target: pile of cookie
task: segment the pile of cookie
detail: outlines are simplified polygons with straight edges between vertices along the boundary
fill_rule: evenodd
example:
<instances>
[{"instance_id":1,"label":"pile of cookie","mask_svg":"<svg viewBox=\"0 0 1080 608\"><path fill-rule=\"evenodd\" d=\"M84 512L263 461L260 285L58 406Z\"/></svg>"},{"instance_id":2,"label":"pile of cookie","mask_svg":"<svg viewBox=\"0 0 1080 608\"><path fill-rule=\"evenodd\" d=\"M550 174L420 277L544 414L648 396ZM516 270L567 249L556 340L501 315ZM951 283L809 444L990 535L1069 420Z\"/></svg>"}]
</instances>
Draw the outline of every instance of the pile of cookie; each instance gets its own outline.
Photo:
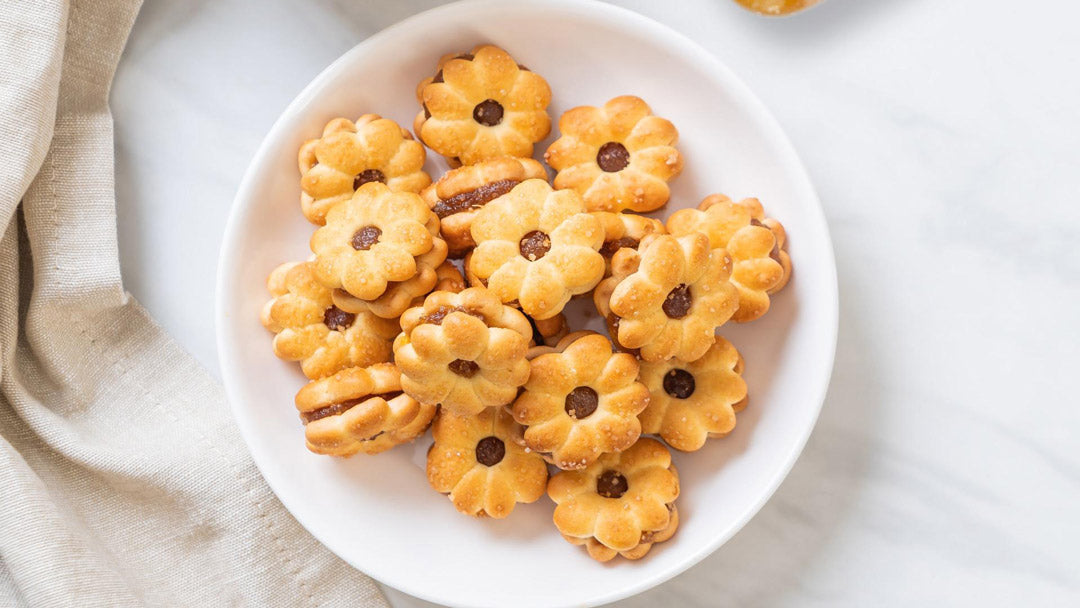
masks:
<instances>
[{"instance_id":1,"label":"pile of cookie","mask_svg":"<svg viewBox=\"0 0 1080 608\"><path fill-rule=\"evenodd\" d=\"M303 214L318 227L311 238L312 259L278 266L267 280L272 297L261 313L278 357L298 363L310 381L295 397L309 450L335 456L374 454L414 440L433 427L426 472L431 486L467 515L501 518L546 493L556 504L553 521L562 535L598 560L641 557L677 530L679 479L667 446L687 453L731 432L747 399L742 357L716 330L728 321L747 322L762 316L791 273L783 227L754 198L736 201L716 193L662 221L639 214L663 208L670 196L668 184L683 168L675 127L636 96L620 96L600 106L571 108L559 120L560 135L543 156L556 175L552 181L532 150L551 130L549 84L498 47L481 45L468 53L445 56L416 90L420 108L413 128L418 140L398 124L373 114L332 121L299 151ZM568 328L563 309L572 298L590 297L608 326L608 335ZM423 169L426 146L454 167L434 182Z\"/></svg>"}]
</instances>

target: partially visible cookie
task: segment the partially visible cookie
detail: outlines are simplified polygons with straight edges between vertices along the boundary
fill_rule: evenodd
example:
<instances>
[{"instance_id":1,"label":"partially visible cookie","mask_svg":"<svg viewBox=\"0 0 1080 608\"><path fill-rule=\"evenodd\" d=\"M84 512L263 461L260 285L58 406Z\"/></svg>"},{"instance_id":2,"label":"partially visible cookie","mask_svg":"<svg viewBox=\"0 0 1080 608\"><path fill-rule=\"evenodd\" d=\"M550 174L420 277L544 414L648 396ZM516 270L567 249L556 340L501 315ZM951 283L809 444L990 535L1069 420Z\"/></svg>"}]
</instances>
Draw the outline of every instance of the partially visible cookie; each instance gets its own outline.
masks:
<instances>
[{"instance_id":1,"label":"partially visible cookie","mask_svg":"<svg viewBox=\"0 0 1080 608\"><path fill-rule=\"evenodd\" d=\"M600 250L607 264L606 276L610 276L611 272L610 265L611 259L618 250L625 248L636 249L642 239L649 234L666 234L667 230L662 222L656 219L632 213L609 212L601 211L592 214L600 220L604 233L604 242Z\"/></svg>"},{"instance_id":2,"label":"partially visible cookie","mask_svg":"<svg viewBox=\"0 0 1080 608\"><path fill-rule=\"evenodd\" d=\"M484 205L508 192L516 185L527 179L547 179L546 171L538 161L528 158L498 157L475 164L453 169L422 191L421 195L440 220L440 233L449 246L449 257L461 258L475 245L470 230L473 220Z\"/></svg>"},{"instance_id":3,"label":"partially visible cookie","mask_svg":"<svg viewBox=\"0 0 1080 608\"><path fill-rule=\"evenodd\" d=\"M407 310L400 319L402 332L394 342L395 361L402 371L402 386L405 391L420 401L441 404L445 410L461 415L476 415L487 407L505 405L511 402L529 375L529 365L525 357L532 331L528 321L518 310L502 304L494 294L481 287L465 289L462 293L436 292L428 296L422 305Z\"/></svg>"},{"instance_id":4,"label":"partially visible cookie","mask_svg":"<svg viewBox=\"0 0 1080 608\"><path fill-rule=\"evenodd\" d=\"M318 225L324 224L326 212L336 204L349 199L362 184L370 182L381 182L393 190L417 193L431 182L431 178L423 169L426 154L423 146L412 138L411 134L393 121L374 114L364 114L355 123L342 117L332 120L326 125L321 138L310 140L301 145L298 156L302 190L301 201L302 211L309 221Z\"/></svg>"},{"instance_id":5,"label":"partially visible cookie","mask_svg":"<svg viewBox=\"0 0 1080 608\"><path fill-rule=\"evenodd\" d=\"M737 202L722 194L708 195L695 209L682 209L671 215L666 224L671 233L678 236L697 231L708 235L712 248L724 248L734 261L730 280L739 291L739 307L732 319L737 322L746 322L759 318L767 312L770 306L770 296L780 291L787 283L791 273L791 260L785 248L786 234L781 222L766 216L759 199L747 198Z\"/></svg>"},{"instance_id":6,"label":"partially visible cookie","mask_svg":"<svg viewBox=\"0 0 1080 608\"><path fill-rule=\"evenodd\" d=\"M433 427L434 442L428 452L426 472L430 485L437 491L448 495L457 510L475 517L504 518L512 512L516 504L534 502L543 496L548 475L547 466L541 457L524 449L512 440L516 432L514 420L502 408L491 408L475 416L460 417L448 412L441 413Z\"/></svg>"},{"instance_id":7,"label":"partially visible cookie","mask_svg":"<svg viewBox=\"0 0 1080 608\"><path fill-rule=\"evenodd\" d=\"M381 363L372 366L348 368L330 376L310 383L302 388L296 396L296 406L305 425L305 435L308 449L315 453L339 456L350 456L358 452L373 454L413 440L426 430L436 412L435 404L423 404L402 392L397 368L391 363Z\"/></svg>"},{"instance_id":8,"label":"partially visible cookie","mask_svg":"<svg viewBox=\"0 0 1080 608\"><path fill-rule=\"evenodd\" d=\"M744 365L742 357L731 343L718 336L715 342L704 355L691 363L677 358L641 364L640 380L649 388L651 397L649 405L640 415L643 433L658 434L673 448L683 451L699 450L709 438L723 437L732 431L736 423L735 413L745 408L747 401L747 385L741 376Z\"/></svg>"},{"instance_id":9,"label":"partially visible cookie","mask_svg":"<svg viewBox=\"0 0 1080 608\"><path fill-rule=\"evenodd\" d=\"M567 111L559 120L560 136L546 151L545 158L548 164L557 171L554 181L555 187L572 189L581 194L590 211L652 211L666 204L670 196L668 181L682 172L683 160L675 145L679 133L670 121L653 115L649 106L637 96L619 96L600 107L582 106Z\"/></svg>"},{"instance_id":10,"label":"partially visible cookie","mask_svg":"<svg viewBox=\"0 0 1080 608\"><path fill-rule=\"evenodd\" d=\"M531 372L522 392L511 406L514 418L525 427L522 441L531 449L544 455L560 469L583 469L605 454L625 449L637 441L641 431L638 415L648 404L649 390L637 380L639 367L635 357L625 353L613 353L610 341L602 335L592 332L574 332L563 338L555 348L536 349L540 354L530 361Z\"/></svg>"},{"instance_id":11,"label":"partially visible cookie","mask_svg":"<svg viewBox=\"0 0 1080 608\"><path fill-rule=\"evenodd\" d=\"M570 297L590 291L604 275L604 260L599 251L604 239L599 220L586 212L579 196L570 190L554 191L544 180L532 179L522 182L506 194L484 206L473 221L471 232L477 245L466 260L467 277L485 285L505 303L518 305L525 313L538 320L548 319L560 313Z\"/></svg>"},{"instance_id":12,"label":"partially visible cookie","mask_svg":"<svg viewBox=\"0 0 1080 608\"><path fill-rule=\"evenodd\" d=\"M561 313L553 317L542 320L537 320L527 316L526 317L530 322L533 328L533 333L532 346L554 346L564 337L569 333L569 328L565 315Z\"/></svg>"},{"instance_id":13,"label":"partially visible cookie","mask_svg":"<svg viewBox=\"0 0 1080 608\"><path fill-rule=\"evenodd\" d=\"M711 250L707 237L699 232L683 236L651 235L644 238L636 250L625 248L618 251L612 261L613 275L603 281L594 293L594 303L613 329L613 337L621 347L638 350L643 361L655 361L675 357L690 361L699 358L714 342L715 330L729 319L738 306L737 290L729 281L731 261L723 249Z\"/></svg>"},{"instance_id":14,"label":"partially visible cookie","mask_svg":"<svg viewBox=\"0 0 1080 608\"><path fill-rule=\"evenodd\" d=\"M315 271L320 282L330 288L346 292L334 300L337 306L350 312L356 312L365 306L379 316L389 318L398 316L415 297L431 290L437 280L436 268L446 259L446 243L438 236L439 220L417 194L392 191L386 186L376 181L361 186L350 200L335 205L326 215L326 225L316 230L311 239L311 248L315 255Z\"/></svg>"},{"instance_id":15,"label":"partially visible cookie","mask_svg":"<svg viewBox=\"0 0 1080 608\"><path fill-rule=\"evenodd\" d=\"M606 454L585 470L559 472L550 479L547 490L550 497L557 505L553 518L555 525L566 540L577 545L584 545L592 558L605 563L619 554L628 559L638 559L647 554L654 544L668 540L678 528L678 514L674 503L679 494L679 479L669 451L657 440L644 438L623 452Z\"/></svg>"},{"instance_id":16,"label":"partially visible cookie","mask_svg":"<svg viewBox=\"0 0 1080 608\"><path fill-rule=\"evenodd\" d=\"M546 109L551 99L551 89L542 77L520 65L505 50L489 45L480 45L468 53L446 55L439 62L436 74L422 81L417 88L417 96L422 107L414 122L414 129L420 139L431 149L447 158L452 166L467 165L502 156L531 157L534 145L550 133L551 121Z\"/></svg>"},{"instance_id":17,"label":"partially visible cookie","mask_svg":"<svg viewBox=\"0 0 1080 608\"><path fill-rule=\"evenodd\" d=\"M274 333L273 348L275 355L284 360L299 361L303 372L308 378L319 379L348 367L365 366L390 360L392 341L398 332L398 325L394 320L382 319L366 311L353 314L342 310L333 304L330 290L317 282L312 262L294 262L280 265L268 276L267 285L272 297L262 309L261 320L264 326Z\"/></svg>"}]
</instances>

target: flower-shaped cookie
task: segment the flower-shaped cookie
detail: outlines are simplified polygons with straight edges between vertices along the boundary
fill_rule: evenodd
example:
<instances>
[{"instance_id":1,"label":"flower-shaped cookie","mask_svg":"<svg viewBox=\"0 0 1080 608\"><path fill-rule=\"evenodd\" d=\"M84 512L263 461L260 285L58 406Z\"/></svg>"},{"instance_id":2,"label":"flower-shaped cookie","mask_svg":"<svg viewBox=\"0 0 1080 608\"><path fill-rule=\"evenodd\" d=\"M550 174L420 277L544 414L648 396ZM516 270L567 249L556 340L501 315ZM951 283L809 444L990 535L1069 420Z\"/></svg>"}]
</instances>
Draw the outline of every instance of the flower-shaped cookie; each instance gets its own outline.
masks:
<instances>
[{"instance_id":1,"label":"flower-shaped cookie","mask_svg":"<svg viewBox=\"0 0 1080 608\"><path fill-rule=\"evenodd\" d=\"M600 251L608 265L606 275L610 275L610 262L615 253L622 248L636 249L642 239L649 234L666 234L667 230L662 222L656 219L632 213L606 212L592 212L600 221L605 234L604 241Z\"/></svg>"},{"instance_id":2,"label":"flower-shaped cookie","mask_svg":"<svg viewBox=\"0 0 1080 608\"><path fill-rule=\"evenodd\" d=\"M671 215L667 225L671 233L677 236L697 231L707 234L712 248L725 248L734 262L730 280L739 291L739 306L732 319L737 322L746 322L759 318L767 312L770 306L770 295L777 293L787 284L791 271L790 257L784 249L786 232L778 220L766 217L761 203L755 198L749 198L736 202L721 194L714 194L706 197L696 209L682 209Z\"/></svg>"},{"instance_id":3,"label":"flower-shaped cookie","mask_svg":"<svg viewBox=\"0 0 1080 608\"><path fill-rule=\"evenodd\" d=\"M461 258L475 245L470 231L473 220L484 205L508 192L516 185L527 179L547 179L547 173L539 162L530 158L501 157L451 170L435 183L424 189L421 195L440 219L440 233L449 246L449 257Z\"/></svg>"},{"instance_id":4,"label":"flower-shaped cookie","mask_svg":"<svg viewBox=\"0 0 1080 608\"><path fill-rule=\"evenodd\" d=\"M400 317L402 332L394 342L395 360L402 372L402 386L406 392L422 402L441 404L445 410L461 415L475 415L487 407L509 405L529 376L529 364L525 357L532 331L527 319L516 309L503 305L495 295L483 287L466 289L460 293L436 292L428 296L422 305L408 310Z\"/></svg>"},{"instance_id":5,"label":"flower-shaped cookie","mask_svg":"<svg viewBox=\"0 0 1080 608\"><path fill-rule=\"evenodd\" d=\"M525 313L540 321L559 314L571 297L591 290L603 278L605 263L599 252L604 236L598 219L585 212L580 197L570 190L554 191L544 180L532 179L523 182L506 194L484 206L472 223L472 235L477 245L465 262L470 281L481 281L505 303L516 302Z\"/></svg>"},{"instance_id":6,"label":"flower-shaped cookie","mask_svg":"<svg viewBox=\"0 0 1080 608\"><path fill-rule=\"evenodd\" d=\"M620 96L609 101L602 107L581 106L567 111L559 120L561 136L546 150L545 159L557 172L554 182L555 187L573 189L582 195L590 211L612 211L629 210L641 212L655 210L665 205L670 196L668 181L681 172L684 161L675 146L679 133L670 121L653 115L648 105L642 99L632 96Z\"/></svg>"},{"instance_id":7,"label":"flower-shaped cookie","mask_svg":"<svg viewBox=\"0 0 1080 608\"><path fill-rule=\"evenodd\" d=\"M717 337L714 345L699 359L689 362L676 358L660 361L642 363L639 379L649 388L651 396L649 405L640 415L643 433L658 434L673 448L683 451L694 451L700 449L708 438L722 437L730 432L736 425L735 413L745 408L747 401L747 386L741 376L743 369L743 359L732 344L722 337Z\"/></svg>"},{"instance_id":8,"label":"flower-shaped cookie","mask_svg":"<svg viewBox=\"0 0 1080 608\"><path fill-rule=\"evenodd\" d=\"M332 303L331 290L321 285L316 279L312 262L295 262L280 265L268 276L267 285L272 297L262 309L261 320L265 327L276 334L273 340L273 351L278 357L290 361L299 361L305 376L314 379L325 377L347 367L365 366L390 360L392 341L399 331L396 321L380 318L365 311L354 314L341 310Z\"/></svg>"},{"instance_id":9,"label":"flower-shaped cookie","mask_svg":"<svg viewBox=\"0 0 1080 608\"><path fill-rule=\"evenodd\" d=\"M523 391L513 403L512 410L515 419L525 427L523 439L527 447L546 456L560 469L582 469L595 462L602 454L624 450L638 440L641 430L638 414L648 405L649 389L637 380L639 365L633 355L612 352L612 345L606 337L593 332L574 332L563 338L555 348L538 348L539 355L531 359L531 372Z\"/></svg>"},{"instance_id":10,"label":"flower-shaped cookie","mask_svg":"<svg viewBox=\"0 0 1080 608\"><path fill-rule=\"evenodd\" d=\"M517 503L533 503L543 495L548 475L547 466L541 457L516 444L513 439L517 432L513 419L502 408L491 408L475 416L460 417L444 410L433 425L434 443L429 450L427 460L427 476L430 484L436 491L448 494L451 501L460 512L477 517L503 518L509 515Z\"/></svg>"},{"instance_id":11,"label":"flower-shaped cookie","mask_svg":"<svg viewBox=\"0 0 1080 608\"><path fill-rule=\"evenodd\" d=\"M729 319L739 305L737 291L729 281L731 261L723 249L711 249L706 235L694 233L680 237L668 235L650 235L643 239L637 250L623 248L616 253L612 262L613 275L603 281L594 293L594 302L614 330L613 337L622 348L639 349L642 360L654 361L675 357L688 361L698 359L714 342L715 330Z\"/></svg>"},{"instance_id":12,"label":"flower-shaped cookie","mask_svg":"<svg viewBox=\"0 0 1080 608\"><path fill-rule=\"evenodd\" d=\"M413 139L409 132L392 121L373 114L362 115L355 123L344 118L337 118L327 123L321 138L307 141L300 148L298 158L302 186L301 204L304 215L314 224L324 225L326 212L337 203L348 200L362 184L374 181L384 183L392 190L418 193L432 181L423 168L425 153L423 145Z\"/></svg>"},{"instance_id":13,"label":"flower-shaped cookie","mask_svg":"<svg viewBox=\"0 0 1080 608\"><path fill-rule=\"evenodd\" d=\"M550 88L542 77L518 64L508 53L498 47L486 45L477 47L470 53L444 56L440 61L436 75L421 82L417 89L417 96L422 108L414 122L414 130L422 141L433 150L447 158L452 165L471 164L501 156L531 157L534 143L545 138L550 131L551 120L546 110L551 98Z\"/></svg>"},{"instance_id":14,"label":"flower-shaped cookie","mask_svg":"<svg viewBox=\"0 0 1080 608\"><path fill-rule=\"evenodd\" d=\"M624 452L606 454L588 468L578 471L563 471L553 476L548 484L548 494L557 505L553 517L555 525L567 541L579 545L584 544L590 556L604 563L619 554L628 559L638 559L644 556L654 544L668 540L678 527L678 517L674 502L679 494L679 479L669 451L657 440L643 438Z\"/></svg>"},{"instance_id":15,"label":"flower-shaped cookie","mask_svg":"<svg viewBox=\"0 0 1080 608\"><path fill-rule=\"evenodd\" d=\"M393 317L406 308L414 297L430 290L437 280L436 269L446 258L446 243L438 236L439 220L416 193L392 192L387 186L377 182L370 182L361 186L350 200L335 205L326 215L326 225L316 230L311 239L311 248L315 255L315 269L319 281L330 288L343 290L356 299L373 303L371 310L380 316ZM354 312L359 306L344 299L334 299L338 307Z\"/></svg>"},{"instance_id":16,"label":"flower-shaped cookie","mask_svg":"<svg viewBox=\"0 0 1080 608\"><path fill-rule=\"evenodd\" d=\"M337 456L350 456L358 452L373 454L413 440L427 429L438 408L433 404L423 404L402 392L398 369L391 363L381 363L372 366L348 368L328 377L311 382L298 392L295 401L305 428L306 445L312 452Z\"/></svg>"}]
</instances>

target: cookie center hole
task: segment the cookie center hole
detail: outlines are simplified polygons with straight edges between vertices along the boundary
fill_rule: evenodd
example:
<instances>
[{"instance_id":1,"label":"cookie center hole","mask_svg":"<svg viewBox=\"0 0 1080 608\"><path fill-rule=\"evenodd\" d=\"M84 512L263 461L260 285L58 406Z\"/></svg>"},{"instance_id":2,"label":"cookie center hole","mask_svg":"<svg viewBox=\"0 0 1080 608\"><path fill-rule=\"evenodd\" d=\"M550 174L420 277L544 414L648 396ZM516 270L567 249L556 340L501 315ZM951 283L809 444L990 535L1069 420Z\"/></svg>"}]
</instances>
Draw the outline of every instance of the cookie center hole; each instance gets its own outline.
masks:
<instances>
[{"instance_id":1,"label":"cookie center hole","mask_svg":"<svg viewBox=\"0 0 1080 608\"><path fill-rule=\"evenodd\" d=\"M456 359L448 364L448 368L454 373L465 378L471 378L477 374L479 370L479 366L476 362L468 360Z\"/></svg>"},{"instance_id":2,"label":"cookie center hole","mask_svg":"<svg viewBox=\"0 0 1080 608\"><path fill-rule=\"evenodd\" d=\"M590 387L580 386L572 390L565 398L565 410L568 415L575 419L580 420L585 418L594 413L598 406L598 395L596 391Z\"/></svg>"},{"instance_id":3,"label":"cookie center hole","mask_svg":"<svg viewBox=\"0 0 1080 608\"><path fill-rule=\"evenodd\" d=\"M664 376L662 384L666 393L672 397L680 399L687 399L694 393L696 384L694 376L686 370L680 369L672 369Z\"/></svg>"},{"instance_id":4,"label":"cookie center hole","mask_svg":"<svg viewBox=\"0 0 1080 608\"><path fill-rule=\"evenodd\" d=\"M361 251L366 251L371 248L374 244L379 242L379 238L383 232L374 226L366 226L356 231L352 238L352 245L354 250Z\"/></svg>"},{"instance_id":5,"label":"cookie center hole","mask_svg":"<svg viewBox=\"0 0 1080 608\"><path fill-rule=\"evenodd\" d=\"M618 142L607 142L600 147L596 158L597 163L604 172L618 172L625 168L629 163L630 156L624 145Z\"/></svg>"},{"instance_id":6,"label":"cookie center hole","mask_svg":"<svg viewBox=\"0 0 1080 608\"><path fill-rule=\"evenodd\" d=\"M685 284L680 284L669 292L662 306L663 311L670 319L680 319L684 317L688 314L692 304L692 299L689 286Z\"/></svg>"},{"instance_id":7,"label":"cookie center hole","mask_svg":"<svg viewBox=\"0 0 1080 608\"><path fill-rule=\"evenodd\" d=\"M374 169L367 169L355 176L353 183L353 190L359 189L364 183L375 182L385 183L386 179L384 174L380 170Z\"/></svg>"},{"instance_id":8,"label":"cookie center hole","mask_svg":"<svg viewBox=\"0 0 1080 608\"><path fill-rule=\"evenodd\" d=\"M597 480L597 493L604 497L617 499L623 496L628 489L628 483L625 477L617 471L611 470L606 470L601 474Z\"/></svg>"},{"instance_id":9,"label":"cookie center hole","mask_svg":"<svg viewBox=\"0 0 1080 608\"><path fill-rule=\"evenodd\" d=\"M502 440L494 436L489 436L480 440L477 444L475 451L476 460L481 464L490 467L495 465L502 461L505 455L505 445Z\"/></svg>"},{"instance_id":10,"label":"cookie center hole","mask_svg":"<svg viewBox=\"0 0 1080 608\"><path fill-rule=\"evenodd\" d=\"M330 330L343 331L351 327L355 320L356 315L342 310L334 305L326 309L324 313L323 322Z\"/></svg>"},{"instance_id":11,"label":"cookie center hole","mask_svg":"<svg viewBox=\"0 0 1080 608\"><path fill-rule=\"evenodd\" d=\"M551 240L548 234L541 231L534 230L526 234L519 242L519 250L522 256L533 262L543 257L551 249Z\"/></svg>"},{"instance_id":12,"label":"cookie center hole","mask_svg":"<svg viewBox=\"0 0 1080 608\"><path fill-rule=\"evenodd\" d=\"M492 127L500 124L503 118L504 110L502 105L498 102L492 99L488 99L474 106L473 117L475 121L485 126Z\"/></svg>"}]
</instances>

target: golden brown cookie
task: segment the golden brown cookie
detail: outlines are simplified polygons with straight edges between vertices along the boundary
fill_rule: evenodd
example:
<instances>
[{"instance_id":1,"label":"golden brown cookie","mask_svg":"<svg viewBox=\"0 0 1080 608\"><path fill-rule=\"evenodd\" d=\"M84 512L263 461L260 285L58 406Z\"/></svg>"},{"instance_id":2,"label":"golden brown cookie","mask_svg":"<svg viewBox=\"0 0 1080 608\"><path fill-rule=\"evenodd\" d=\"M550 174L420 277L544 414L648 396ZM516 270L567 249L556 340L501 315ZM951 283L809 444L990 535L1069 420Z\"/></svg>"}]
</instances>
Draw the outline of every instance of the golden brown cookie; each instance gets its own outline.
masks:
<instances>
[{"instance_id":1,"label":"golden brown cookie","mask_svg":"<svg viewBox=\"0 0 1080 608\"><path fill-rule=\"evenodd\" d=\"M362 184L374 181L384 183L392 190L418 193L432 181L423 168L425 157L424 147L405 130L391 120L372 114L365 114L354 123L344 118L333 119L326 125L321 138L307 141L300 148L298 158L302 186L301 204L304 215L314 224L321 225L325 223L325 215L335 204L348 200Z\"/></svg>"},{"instance_id":2,"label":"golden brown cookie","mask_svg":"<svg viewBox=\"0 0 1080 608\"><path fill-rule=\"evenodd\" d=\"M461 258L475 245L470 230L473 220L484 205L508 192L516 185L527 179L547 179L546 171L538 161L528 158L499 157L451 170L436 182L424 189L421 195L440 219L440 233L449 246L449 257Z\"/></svg>"},{"instance_id":3,"label":"golden brown cookie","mask_svg":"<svg viewBox=\"0 0 1080 608\"><path fill-rule=\"evenodd\" d=\"M414 297L429 292L437 280L436 268L446 259L446 243L438 236L439 220L417 194L392 191L386 186L375 181L361 186L350 200L335 205L326 215L326 225L316 230L311 239L311 248L315 255L315 270L319 281L327 287L345 291L334 301L338 307L354 313L365 307L352 299L368 302L367 309L386 318L396 317L409 305Z\"/></svg>"},{"instance_id":4,"label":"golden brown cookie","mask_svg":"<svg viewBox=\"0 0 1080 608\"><path fill-rule=\"evenodd\" d=\"M268 277L267 286L272 296L261 311L261 321L266 328L275 333L273 347L275 355L284 360L299 361L304 374L311 379L322 378L348 367L365 366L390 360L392 341L399 331L398 325L394 320L382 319L366 311L354 314L342 310L333 304L330 290L318 283L311 262L294 262L280 265Z\"/></svg>"},{"instance_id":5,"label":"golden brown cookie","mask_svg":"<svg viewBox=\"0 0 1080 608\"><path fill-rule=\"evenodd\" d=\"M516 303L525 313L538 320L548 319L560 313L570 297L590 291L604 275L604 260L599 251L604 239L599 220L586 212L579 196L570 190L555 191L543 180L533 179L522 182L508 193L484 206L473 221L472 235L477 245L465 261L469 280L482 282L505 303Z\"/></svg>"},{"instance_id":6,"label":"golden brown cookie","mask_svg":"<svg viewBox=\"0 0 1080 608\"><path fill-rule=\"evenodd\" d=\"M296 396L296 406L305 425L305 433L308 449L315 453L339 456L350 456L358 452L373 454L413 440L427 429L436 412L435 404L423 404L402 392L399 372L393 363L381 363L372 366L348 368L330 376L310 383L302 388Z\"/></svg>"},{"instance_id":7,"label":"golden brown cookie","mask_svg":"<svg viewBox=\"0 0 1080 608\"><path fill-rule=\"evenodd\" d=\"M401 316L402 332L394 342L395 360L402 372L402 386L406 392L422 402L441 404L445 410L461 415L475 415L487 407L511 403L529 375L529 365L525 357L532 331L528 321L518 310L504 305L489 291L480 287L466 289L460 293L436 292L427 297L422 306L411 308Z\"/></svg>"},{"instance_id":8,"label":"golden brown cookie","mask_svg":"<svg viewBox=\"0 0 1080 608\"><path fill-rule=\"evenodd\" d=\"M427 476L430 484L436 491L447 494L454 505L460 512L477 517L504 518L512 512L516 504L536 502L543 494L548 476L547 466L542 458L516 444L512 439L517 432L512 417L501 408L491 408L475 416L460 417L446 411L440 414L433 426L434 443L429 450L427 461Z\"/></svg>"},{"instance_id":9,"label":"golden brown cookie","mask_svg":"<svg viewBox=\"0 0 1080 608\"><path fill-rule=\"evenodd\" d=\"M715 330L729 319L738 305L737 291L729 281L731 261L723 249L711 249L706 235L695 233L679 237L668 235L649 235L642 240L637 250L624 248L615 253L612 263L613 275L603 281L594 293L594 302L613 330L613 336L619 345L628 349L638 349L642 360L655 361L675 357L690 361L699 358L714 342Z\"/></svg>"},{"instance_id":10,"label":"golden brown cookie","mask_svg":"<svg viewBox=\"0 0 1080 608\"><path fill-rule=\"evenodd\" d=\"M439 61L437 74L420 82L416 94L422 107L414 122L414 131L428 147L447 158L452 166L467 165L502 156L531 157L534 145L550 133L551 120L546 110L551 98L550 88L542 77L518 64L506 51L489 44L475 47L471 53L446 55Z\"/></svg>"},{"instance_id":11,"label":"golden brown cookie","mask_svg":"<svg viewBox=\"0 0 1080 608\"><path fill-rule=\"evenodd\" d=\"M662 221L633 213L607 212L592 212L600 221L605 235L603 244L600 250L607 264L606 276L610 276L610 260L618 250L624 248L636 249L641 240L649 234L666 234L667 231Z\"/></svg>"},{"instance_id":12,"label":"golden brown cookie","mask_svg":"<svg viewBox=\"0 0 1080 608\"><path fill-rule=\"evenodd\" d=\"M535 349L541 353L530 360L531 372L523 391L512 404L514 418L525 427L523 439L527 447L546 456L560 469L583 469L603 454L623 450L637 441L641 431L638 415L648 404L649 392L646 386L637 381L638 361L627 353L613 353L610 341L602 335L592 332L574 332L563 338L556 347Z\"/></svg>"},{"instance_id":13,"label":"golden brown cookie","mask_svg":"<svg viewBox=\"0 0 1080 608\"><path fill-rule=\"evenodd\" d=\"M675 145L679 133L670 121L653 115L649 106L637 96L621 96L610 100L602 107L580 106L565 112L559 122L561 136L546 150L545 157L548 164L557 171L554 181L555 188L572 189L581 194L590 211L613 211L630 210L640 212L652 211L665 205L670 196L668 181L682 172L683 161Z\"/></svg>"},{"instance_id":14,"label":"golden brown cookie","mask_svg":"<svg viewBox=\"0 0 1080 608\"><path fill-rule=\"evenodd\" d=\"M561 313L548 319L538 320L526 316L533 328L532 346L554 346L564 337L569 333L569 327L565 316Z\"/></svg>"},{"instance_id":15,"label":"golden brown cookie","mask_svg":"<svg viewBox=\"0 0 1080 608\"><path fill-rule=\"evenodd\" d=\"M607 562L618 554L628 559L638 559L647 554L653 545L668 540L678 527L678 514L674 504L679 494L679 479L669 451L657 440L643 438L624 452L606 454L585 470L559 472L550 479L547 490L550 497L557 505L553 517L555 525L566 540L577 545L585 545L589 555L598 561Z\"/></svg>"},{"instance_id":16,"label":"golden brown cookie","mask_svg":"<svg viewBox=\"0 0 1080 608\"><path fill-rule=\"evenodd\" d=\"M770 306L770 296L780 291L787 283L791 273L791 259L784 249L786 238L785 230L779 221L766 217L760 201L753 197L736 202L721 194L714 194L706 197L696 209L682 209L669 216L667 226L671 233L678 236L698 231L709 237L711 248L725 248L734 262L730 280L739 291L739 307L732 319L737 322L746 322L759 318L767 312Z\"/></svg>"},{"instance_id":17,"label":"golden brown cookie","mask_svg":"<svg viewBox=\"0 0 1080 608\"><path fill-rule=\"evenodd\" d=\"M640 415L643 433L660 435L671 447L683 451L694 451L700 449L707 439L725 436L736 426L735 413L745 408L747 401L747 386L741 376L744 366L743 359L733 345L722 337L717 337L713 346L699 359L689 362L677 358L641 364L640 380L649 388L651 396L649 405Z\"/></svg>"}]
</instances>

